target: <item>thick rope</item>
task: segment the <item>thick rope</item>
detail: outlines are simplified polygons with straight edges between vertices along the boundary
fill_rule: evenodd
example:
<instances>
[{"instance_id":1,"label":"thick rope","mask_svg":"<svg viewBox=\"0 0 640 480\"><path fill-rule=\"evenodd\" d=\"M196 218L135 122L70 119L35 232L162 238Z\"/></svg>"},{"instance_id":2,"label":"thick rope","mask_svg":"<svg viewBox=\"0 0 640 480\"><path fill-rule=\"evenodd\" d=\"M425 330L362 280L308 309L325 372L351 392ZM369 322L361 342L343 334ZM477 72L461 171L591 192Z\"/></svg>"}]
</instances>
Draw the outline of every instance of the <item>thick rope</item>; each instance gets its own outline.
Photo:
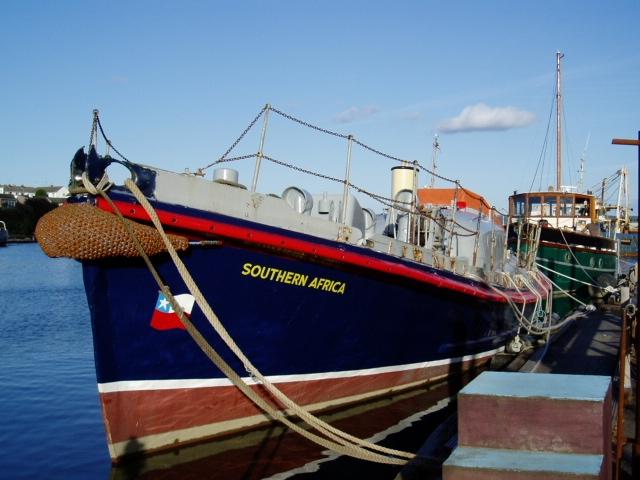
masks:
<instances>
[{"instance_id":1,"label":"thick rope","mask_svg":"<svg viewBox=\"0 0 640 480\"><path fill-rule=\"evenodd\" d=\"M84 186L87 192L93 195L97 195L102 192L105 192L109 190L113 184L109 179L107 174L105 172L100 180L97 185L94 186L89 179L86 171L84 171L81 178Z\"/></svg>"},{"instance_id":2,"label":"thick rope","mask_svg":"<svg viewBox=\"0 0 640 480\"><path fill-rule=\"evenodd\" d=\"M596 283L589 273L585 270L576 257L571 247L567 241L561 228L557 230L561 231L560 232L564 242L576 263L585 274L594 284Z\"/></svg>"},{"instance_id":3,"label":"thick rope","mask_svg":"<svg viewBox=\"0 0 640 480\"><path fill-rule=\"evenodd\" d=\"M578 303L584 307L587 307L587 304L583 302L569 293L569 292L563 289L557 284L551 280L549 278L549 280L556 289L562 293Z\"/></svg>"},{"instance_id":4,"label":"thick rope","mask_svg":"<svg viewBox=\"0 0 640 480\"><path fill-rule=\"evenodd\" d=\"M549 319L549 325L551 325L553 309L553 298L552 285L546 275L540 272L536 271L531 271L532 278L533 278L537 285L541 287L543 291L545 290L548 292L546 298L546 308Z\"/></svg>"},{"instance_id":5,"label":"thick rope","mask_svg":"<svg viewBox=\"0 0 640 480\"><path fill-rule=\"evenodd\" d=\"M579 283L596 288L603 288L603 287L587 282L583 281L557 271L545 266L538 262L535 262L537 266L555 274L566 278Z\"/></svg>"},{"instance_id":6,"label":"thick rope","mask_svg":"<svg viewBox=\"0 0 640 480\"><path fill-rule=\"evenodd\" d=\"M284 418L282 413L272 407L259 397L255 393L224 361L204 340L198 341L199 333L193 337L212 360L248 398L274 418L284 422L287 426L313 441L325 447L354 457L382 463L403 465L407 461L371 452L365 448L409 459L415 458L415 454L387 448L363 440L341 431L319 419L295 403L272 384L261 373L249 360L235 343L209 305L172 245L169 245L168 250L180 275L208 320L233 353L238 357L250 374L254 377L276 398L292 412L325 435L339 443L334 443L310 433ZM164 241L168 241L160 220L151 205L132 180L128 179L124 183L131 191L150 217ZM181 308L173 306L176 312L181 312Z\"/></svg>"},{"instance_id":7,"label":"thick rope","mask_svg":"<svg viewBox=\"0 0 640 480\"><path fill-rule=\"evenodd\" d=\"M522 327L530 333L541 335L546 333L547 329L540 327L534 319L538 314L541 307L542 300L542 296L538 290L526 280L523 275L518 275L517 277L524 285L536 298L533 311L531 315L532 320L529 320L524 314L525 304L523 303L521 311L508 295L499 289L487 282L484 283L491 288L495 292L502 296L507 301L520 325ZM507 272L504 272L504 276L511 282L515 290L519 293L521 292L516 283Z\"/></svg>"},{"instance_id":8,"label":"thick rope","mask_svg":"<svg viewBox=\"0 0 640 480\"><path fill-rule=\"evenodd\" d=\"M551 289L546 299L547 305L547 311L549 315L549 326L545 328L541 327L533 326L537 329L541 329L537 332L531 332L541 335L551 333L561 329L565 325L573 320L570 316L561 322L551 326L551 317L553 297ZM549 277L545 275L540 272L538 272L549 284L545 285L548 287L550 285L554 286L561 291L565 293L572 298L573 298L584 306L588 306L581 302L570 295L555 284ZM542 285L541 280L539 280L533 275L534 280L540 285ZM520 275L520 281L522 278Z\"/></svg>"},{"instance_id":9,"label":"thick rope","mask_svg":"<svg viewBox=\"0 0 640 480\"><path fill-rule=\"evenodd\" d=\"M302 436L324 447L342 454L365 460L390 464L406 464L405 460L380 455L350 444L343 439L338 438L339 443L332 442L307 431L286 418L284 413L267 402L245 383L243 379L232 369L208 343L186 316L172 294L168 286L166 286L131 228L113 202L103 189L98 190L98 186L104 186L108 184L108 178L106 174L97 186L93 186L85 175L83 181L85 188L93 194L100 194L108 203L124 224L135 245L163 294L169 301L190 335L208 357L232 382L246 396L271 417L282 422L288 427ZM378 447L381 449L393 451L384 447ZM163 232L158 232L165 236Z\"/></svg>"},{"instance_id":10,"label":"thick rope","mask_svg":"<svg viewBox=\"0 0 640 480\"><path fill-rule=\"evenodd\" d=\"M113 211L121 221L133 242L159 287L162 290L169 289L165 285L139 240L130 223L127 222L120 211L113 202L106 192L107 188L112 185L109 181L106 172L104 174L102 178L95 187L89 180L85 172L82 173L82 181L85 188L88 192L94 195L100 194L108 203ZM105 189L104 187L108 185Z\"/></svg>"}]
</instances>

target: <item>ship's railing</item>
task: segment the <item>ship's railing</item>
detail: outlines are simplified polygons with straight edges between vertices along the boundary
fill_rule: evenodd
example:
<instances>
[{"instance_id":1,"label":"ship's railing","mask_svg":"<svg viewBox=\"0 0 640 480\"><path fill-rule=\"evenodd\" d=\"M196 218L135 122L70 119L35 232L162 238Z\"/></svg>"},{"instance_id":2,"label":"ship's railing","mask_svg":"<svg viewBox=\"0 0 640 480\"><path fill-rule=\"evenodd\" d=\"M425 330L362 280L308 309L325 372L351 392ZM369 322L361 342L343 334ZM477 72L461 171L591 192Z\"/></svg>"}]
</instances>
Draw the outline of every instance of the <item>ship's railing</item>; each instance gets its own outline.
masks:
<instances>
[{"instance_id":1,"label":"ship's railing","mask_svg":"<svg viewBox=\"0 0 640 480\"><path fill-rule=\"evenodd\" d=\"M264 160L303 173L311 175L343 185L342 215L339 220L344 222L349 199L349 191L354 190L371 198L385 207L388 212L388 223L393 226L387 230L395 239L403 240L397 236L399 229L394 224L399 217L408 219L408 229L407 242L419 246L426 246L427 236L431 226L436 225L446 234L447 239L439 248L450 257L455 237L472 236L479 237L479 230L471 228L456 221L457 201L450 206L451 215L446 219L439 218L434 210L422 207L417 201L417 187L415 185L410 199L397 199L374 193L353 183L351 179L351 168L353 147L357 146L371 153L400 164L413 166L416 171L423 171L435 178L453 184L456 190L464 190L466 194L476 198L476 195L463 187L458 180L452 179L436 173L414 160L409 160L383 152L364 143L351 134L346 134L326 129L297 118L267 104L254 118L230 147L215 161L198 169L197 173L203 175L204 171L219 164L241 160L253 157L256 161L250 191L256 190ZM343 178L333 177L280 160L266 154L264 150L271 112L299 125L313 130L319 133L343 140L346 144L345 174ZM263 120L258 151L253 154L236 157L229 156L261 118ZM490 211L483 214L493 217L502 215L494 206ZM478 258L477 249L473 256Z\"/></svg>"},{"instance_id":2,"label":"ship's railing","mask_svg":"<svg viewBox=\"0 0 640 480\"><path fill-rule=\"evenodd\" d=\"M240 135L218 159L196 170L193 175L204 176L207 169L218 165L255 159L254 170L250 190L255 191L260 178L263 162L266 161L307 175L311 175L343 186L341 213L337 221L345 224L350 191L354 191L364 195L381 204L387 212L387 228L385 233L396 240L405 242L420 248L430 248L436 253L450 257L454 257L454 246L460 238L475 237L470 262L474 268L478 266L481 247L481 219L490 218L492 225L490 234L488 260L484 264L485 269L493 271L506 265L508 252L505 234L504 245L498 245L496 231L503 226L493 225L497 218L504 218L506 215L493 206L484 213L480 207L475 225L465 224L458 219L458 205L455 199L449 207L430 208L420 205L417 199L417 185L415 181L409 198L393 198L375 193L353 183L351 179L351 168L353 147L357 146L375 155L400 164L413 166L416 172L422 171L455 187L456 196L463 191L467 195L479 200L482 198L461 186L460 181L440 175L414 160L409 160L385 153L362 142L353 135L336 132L309 123L277 109L267 104L258 113ZM270 114L275 114L299 125L346 142L345 174L343 178L334 177L278 159L265 152L266 138L269 126ZM230 155L262 118L262 127L258 152L237 156ZM102 134L108 149L113 151L125 161L130 162L112 144L105 134L96 111L91 133L91 144L97 143L98 131ZM397 221L401 217L407 221L406 238L400 238ZM500 249L503 257L498 258ZM531 262L526 262L527 266L532 266ZM455 255L459 254L456 248Z\"/></svg>"}]
</instances>

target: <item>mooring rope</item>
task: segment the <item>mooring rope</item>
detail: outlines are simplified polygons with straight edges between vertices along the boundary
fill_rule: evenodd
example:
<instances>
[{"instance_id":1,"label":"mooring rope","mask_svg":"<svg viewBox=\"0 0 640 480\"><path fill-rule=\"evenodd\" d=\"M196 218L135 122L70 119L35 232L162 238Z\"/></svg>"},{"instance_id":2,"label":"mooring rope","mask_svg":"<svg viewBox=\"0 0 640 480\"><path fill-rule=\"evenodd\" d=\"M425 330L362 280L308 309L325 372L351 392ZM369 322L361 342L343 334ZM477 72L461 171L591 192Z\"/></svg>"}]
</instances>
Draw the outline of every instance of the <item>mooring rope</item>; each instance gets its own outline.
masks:
<instances>
[{"instance_id":1,"label":"mooring rope","mask_svg":"<svg viewBox=\"0 0 640 480\"><path fill-rule=\"evenodd\" d=\"M298 416L322 433L339 442L353 442L357 446L379 451L389 455L400 456L409 459L415 458L415 454L387 448L363 440L341 431L323 421L311 414L306 410L295 403L270 382L250 361L234 341L211 308L166 235L163 227L153 207L131 179L127 179L125 183L150 217L154 225L165 242L169 242L168 251L179 273L205 316L221 338L249 372L264 385L266 389L284 405ZM374 454L379 462L402 464L406 462ZM372 452L363 451L369 456Z\"/></svg>"},{"instance_id":2,"label":"mooring rope","mask_svg":"<svg viewBox=\"0 0 640 480\"><path fill-rule=\"evenodd\" d=\"M563 289L557 284L550 279L549 280L556 289L584 307L587 307L587 304L583 302L569 293L569 292Z\"/></svg>"},{"instance_id":3,"label":"mooring rope","mask_svg":"<svg viewBox=\"0 0 640 480\"><path fill-rule=\"evenodd\" d=\"M562 273L558 271L545 266L538 262L535 262L537 266L555 274L566 278L579 283L596 288L603 288L603 287L587 282L578 279Z\"/></svg>"},{"instance_id":4,"label":"mooring rope","mask_svg":"<svg viewBox=\"0 0 640 480\"><path fill-rule=\"evenodd\" d=\"M591 276L583 267L578 260L573 251L571 247L566 239L562 230L562 228L557 228L560 232L564 242L573 258L578 266L593 283L596 283L594 279Z\"/></svg>"},{"instance_id":5,"label":"mooring rope","mask_svg":"<svg viewBox=\"0 0 640 480\"><path fill-rule=\"evenodd\" d=\"M524 275L520 274L516 275L516 279L520 281L536 298L533 311L531 315L531 320L524 315L524 303L521 312L510 297L500 290L487 283L495 292L501 295L507 300L519 322L520 326L530 333L538 335L543 335L557 330L563 326L566 322L564 321L558 324L551 325L552 301L552 292L550 287L553 283L548 277L540 272L528 271L535 283L544 289L549 289L545 299L540 292ZM548 320L548 326L544 327L544 321L542 324L534 319L538 314L542 307L543 299L546 303L546 312ZM520 294L520 289L515 280L506 272L502 273L512 285L515 290ZM550 283L544 286L542 278ZM536 278L536 274L540 275L541 279Z\"/></svg>"},{"instance_id":6,"label":"mooring rope","mask_svg":"<svg viewBox=\"0 0 640 480\"><path fill-rule=\"evenodd\" d=\"M247 371L253 376L276 398L285 406L302 419L325 435L340 443L345 447L358 449L359 455L351 455L383 463L403 464L407 461L375 454L364 449L366 448L384 453L409 459L415 458L415 454L387 448L363 440L337 429L316 417L294 402L269 381L248 359L226 330L211 308L166 235L163 227L153 207L131 179L126 179L125 184L145 210L164 241L170 243L167 247L170 255L180 275L202 311L209 322L228 347L242 363Z\"/></svg>"},{"instance_id":7,"label":"mooring rope","mask_svg":"<svg viewBox=\"0 0 640 480\"><path fill-rule=\"evenodd\" d=\"M379 463L402 465L417 456L412 453L383 447L351 435L335 428L311 414L303 408L296 404L266 379L249 361L226 331L200 291L172 246L168 249L175 266L209 322L233 352L241 361L249 373L255 378L290 411L331 440L321 437L306 430L287 418L285 413L270 404L253 390L225 361L211 346L184 313L168 287L163 281L138 241L136 236L104 189L92 185L85 175L83 180L86 190L95 195L100 194L108 203L125 225L137 248L161 291L169 301L190 335L208 357L246 397L274 419L283 423L292 430L321 446L352 457ZM153 208L132 180L128 179L125 183L147 212L163 240L169 241ZM109 182L105 174L106 180L97 185L105 186ZM384 454L376 453L372 449Z\"/></svg>"},{"instance_id":8,"label":"mooring rope","mask_svg":"<svg viewBox=\"0 0 640 480\"><path fill-rule=\"evenodd\" d=\"M521 328L525 328L530 333L541 335L547 331L538 327L533 319L537 316L541 307L542 295L534 287L525 285L536 298L532 314L531 313L532 320L529 320L524 313L526 305L527 304L523 301L521 310L516 304L507 294L481 277L471 274L467 274L468 277L476 279L490 288L496 293L505 299L512 310ZM507 272L501 272L509 281L519 295L523 295L516 283ZM525 276L519 275L520 280Z\"/></svg>"}]
</instances>

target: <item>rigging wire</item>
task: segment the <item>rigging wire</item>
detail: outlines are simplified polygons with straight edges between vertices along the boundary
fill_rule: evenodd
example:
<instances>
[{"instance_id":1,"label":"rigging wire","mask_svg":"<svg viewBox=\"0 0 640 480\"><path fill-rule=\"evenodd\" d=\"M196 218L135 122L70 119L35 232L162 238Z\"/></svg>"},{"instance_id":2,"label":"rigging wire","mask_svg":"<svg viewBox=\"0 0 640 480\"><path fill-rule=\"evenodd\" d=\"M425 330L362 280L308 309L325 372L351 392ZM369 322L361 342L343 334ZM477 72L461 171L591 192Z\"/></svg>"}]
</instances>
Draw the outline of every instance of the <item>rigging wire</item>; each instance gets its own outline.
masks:
<instances>
[{"instance_id":1,"label":"rigging wire","mask_svg":"<svg viewBox=\"0 0 640 480\"><path fill-rule=\"evenodd\" d=\"M554 94L551 102L545 136L543 144L534 175L530 186L528 191L532 191L537 175L539 167L540 169L540 176L539 191L542 191L542 184L544 168L544 160L546 156L549 138L549 131L551 123L553 112L553 108L555 93Z\"/></svg>"},{"instance_id":2,"label":"rigging wire","mask_svg":"<svg viewBox=\"0 0 640 480\"><path fill-rule=\"evenodd\" d=\"M615 188L615 182L619 179L621 175L620 171L617 171L604 179L605 185L605 195L611 188ZM602 181L590 186L589 190L596 192L600 192L602 188Z\"/></svg>"},{"instance_id":3,"label":"rigging wire","mask_svg":"<svg viewBox=\"0 0 640 480\"><path fill-rule=\"evenodd\" d=\"M563 117L564 133L564 140L563 144L565 148L565 155L566 161L564 162L567 168L562 171L568 171L569 181L568 185L573 185L573 177L572 173L575 166L572 158L573 158L570 145L568 132L569 132L567 125L568 125L565 113L567 109L563 108L562 113Z\"/></svg>"},{"instance_id":4,"label":"rigging wire","mask_svg":"<svg viewBox=\"0 0 640 480\"><path fill-rule=\"evenodd\" d=\"M470 196L477 199L482 199L479 195L474 194L460 185L459 181L437 174L418 162L406 160L383 152L357 140L352 136L339 133L309 123L279 110L267 104L263 107L235 141L218 160L198 169L196 175L202 175L205 170L217 164L243 160L256 157L258 153L232 157L227 157L243 139L265 112L269 110L291 121L320 132L343 139L350 139L357 145L373 153L393 161L412 165L421 170L440 179L454 184ZM398 201L369 191L350 183L349 186L355 190L366 195L387 207L433 220L437 224L450 232L457 227L469 233L464 234L456 231L458 236L470 236L477 235L477 233L454 221L450 230L439 224L437 220L428 213L414 205L409 208L401 206ZM309 170L281 161L269 156L262 154L262 158L274 163L311 175L338 183L344 184L345 180L333 177ZM107 145L126 162L133 163L116 149L108 138L100 122L99 117L96 113L95 121ZM493 222L493 211L506 217L507 213L491 205L491 217Z\"/></svg>"}]
</instances>

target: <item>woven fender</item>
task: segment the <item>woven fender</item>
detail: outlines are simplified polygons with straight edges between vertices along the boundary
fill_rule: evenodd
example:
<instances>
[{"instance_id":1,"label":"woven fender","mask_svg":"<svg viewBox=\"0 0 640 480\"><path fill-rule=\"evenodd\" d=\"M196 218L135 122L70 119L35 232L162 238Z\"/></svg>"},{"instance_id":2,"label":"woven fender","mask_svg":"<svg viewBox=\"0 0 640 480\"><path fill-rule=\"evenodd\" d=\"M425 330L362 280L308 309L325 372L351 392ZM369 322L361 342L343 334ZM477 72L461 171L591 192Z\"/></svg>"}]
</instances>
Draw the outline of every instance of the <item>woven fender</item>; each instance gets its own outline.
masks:
<instances>
[{"instance_id":1,"label":"woven fender","mask_svg":"<svg viewBox=\"0 0 640 480\"><path fill-rule=\"evenodd\" d=\"M50 257L68 257L81 260L94 260L112 257L140 257L139 253L127 230L120 219L115 215L88 204L66 204L49 212L41 218L36 226L35 235L43 251ZM165 245L157 231L153 228L125 219L131 227L147 255L155 255L166 251ZM169 235L172 245L179 251L187 250L189 244L187 238L175 235Z\"/></svg>"}]
</instances>

